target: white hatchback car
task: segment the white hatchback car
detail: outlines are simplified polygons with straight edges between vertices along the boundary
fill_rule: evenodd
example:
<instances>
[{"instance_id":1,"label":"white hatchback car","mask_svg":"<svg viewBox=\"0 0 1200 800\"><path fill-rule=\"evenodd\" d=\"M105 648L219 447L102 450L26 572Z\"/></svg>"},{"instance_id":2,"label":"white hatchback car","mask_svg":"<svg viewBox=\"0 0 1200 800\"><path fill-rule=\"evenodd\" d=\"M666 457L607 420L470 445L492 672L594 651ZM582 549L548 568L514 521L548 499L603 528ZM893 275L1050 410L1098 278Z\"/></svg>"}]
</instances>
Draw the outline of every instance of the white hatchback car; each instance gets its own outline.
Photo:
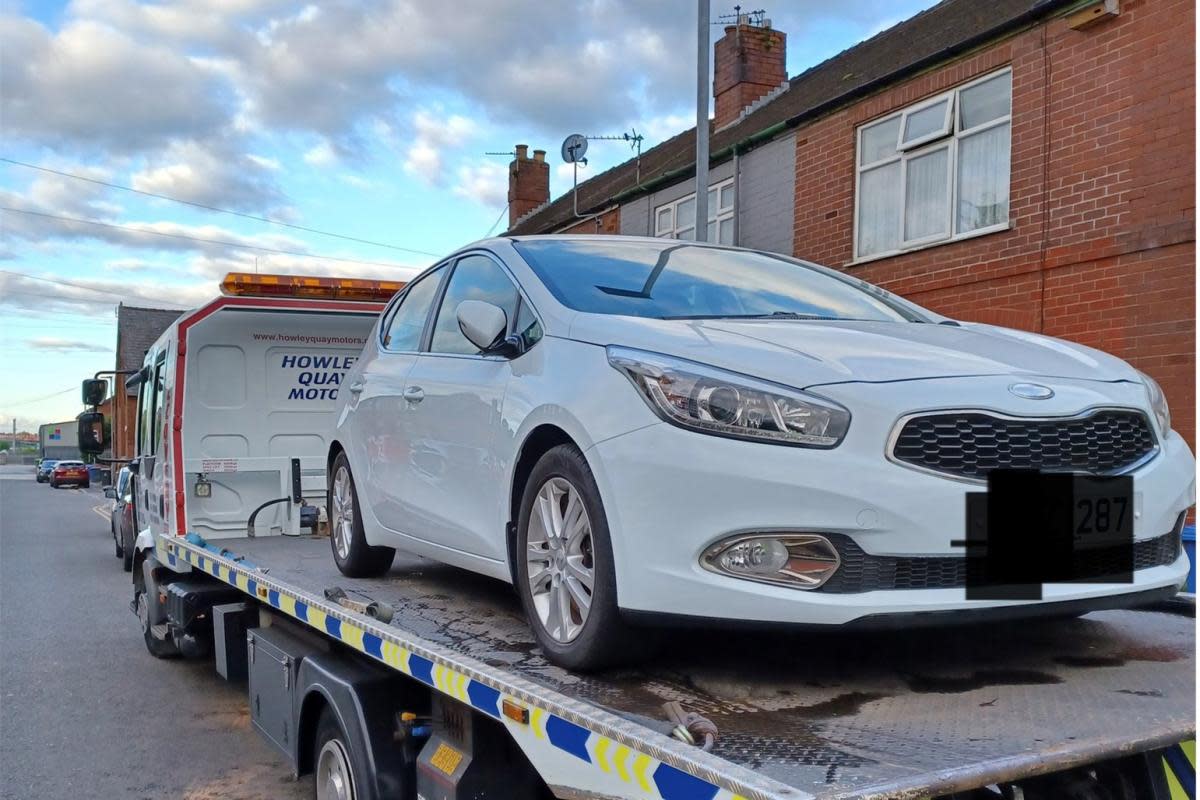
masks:
<instances>
[{"instance_id":1,"label":"white hatchback car","mask_svg":"<svg viewBox=\"0 0 1200 800\"><path fill-rule=\"evenodd\" d=\"M469 246L423 273L391 301L342 387L329 469L332 546L338 566L347 576L381 575L399 548L514 583L539 641L552 661L571 667L595 667L628 657L627 626L640 617L832 625L875 625L993 614L1076 613L1172 595L1187 574L1179 533L1194 496L1194 461L1186 442L1170 428L1167 403L1155 382L1115 357L1072 343L1020 331L949 320L845 274L774 254L667 239L561 236L488 240ZM989 471L1006 467L1133 477L1133 554L1132 582L1046 584L1040 601L967 599L963 547L966 495L984 490Z\"/></svg>"}]
</instances>

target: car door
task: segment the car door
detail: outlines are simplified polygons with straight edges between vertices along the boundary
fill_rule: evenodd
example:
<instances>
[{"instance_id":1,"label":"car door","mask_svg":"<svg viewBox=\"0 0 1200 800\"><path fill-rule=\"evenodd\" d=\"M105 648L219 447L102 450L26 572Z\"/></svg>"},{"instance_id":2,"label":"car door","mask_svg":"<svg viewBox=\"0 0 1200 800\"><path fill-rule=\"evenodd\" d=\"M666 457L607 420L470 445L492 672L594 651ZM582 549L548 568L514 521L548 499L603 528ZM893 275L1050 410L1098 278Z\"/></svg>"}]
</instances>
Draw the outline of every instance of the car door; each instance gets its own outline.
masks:
<instances>
[{"instance_id":1,"label":"car door","mask_svg":"<svg viewBox=\"0 0 1200 800\"><path fill-rule=\"evenodd\" d=\"M427 351L420 356L408 377L403 425L411 456L402 489L412 505L418 538L479 557L501 561L505 556L505 536L499 511L508 496L504 479L507 452L501 427L505 391L512 374L508 357L480 352L459 330L456 307L465 300L483 300L504 309L512 329L522 297L508 272L489 253L468 253L457 260L438 304Z\"/></svg>"},{"instance_id":2,"label":"car door","mask_svg":"<svg viewBox=\"0 0 1200 800\"><path fill-rule=\"evenodd\" d=\"M400 489L401 475L409 460L407 441L401 432L401 419L405 404L402 396L408 375L423 344L431 308L437 296L446 269L443 264L411 282L386 312L379 329L379 337L361 370L351 374L346 389L350 394L348 420L352 467L361 502L368 502L373 515L387 531L406 534L411 528L411 520Z\"/></svg>"}]
</instances>

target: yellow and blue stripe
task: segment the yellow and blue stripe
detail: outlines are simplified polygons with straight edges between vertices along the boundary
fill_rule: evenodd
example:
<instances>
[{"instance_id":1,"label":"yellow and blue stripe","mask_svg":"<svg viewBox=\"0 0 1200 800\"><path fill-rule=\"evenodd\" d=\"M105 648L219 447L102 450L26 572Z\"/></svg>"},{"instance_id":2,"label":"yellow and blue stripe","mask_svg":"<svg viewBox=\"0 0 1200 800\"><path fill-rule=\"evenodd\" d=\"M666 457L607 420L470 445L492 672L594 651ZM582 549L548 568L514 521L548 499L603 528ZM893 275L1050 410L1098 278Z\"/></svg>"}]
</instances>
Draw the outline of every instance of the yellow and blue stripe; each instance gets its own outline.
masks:
<instances>
[{"instance_id":1,"label":"yellow and blue stripe","mask_svg":"<svg viewBox=\"0 0 1200 800\"><path fill-rule=\"evenodd\" d=\"M1170 793L1171 800L1196 800L1196 740L1189 740L1172 746L1163 751L1164 768Z\"/></svg>"},{"instance_id":2,"label":"yellow and blue stripe","mask_svg":"<svg viewBox=\"0 0 1200 800\"><path fill-rule=\"evenodd\" d=\"M332 616L313 604L251 577L246 566L232 566L193 548L206 547L196 542L165 542L160 539L157 548L159 558L172 567L189 565L239 589L266 604L427 685L498 720L502 720L501 702L505 695L500 689L384 638L347 619ZM663 800L743 800L743 796L721 788L713 783L593 731L522 698L512 698L531 707L530 726L535 737L549 742L552 746L608 774L615 775L642 796Z\"/></svg>"}]
</instances>

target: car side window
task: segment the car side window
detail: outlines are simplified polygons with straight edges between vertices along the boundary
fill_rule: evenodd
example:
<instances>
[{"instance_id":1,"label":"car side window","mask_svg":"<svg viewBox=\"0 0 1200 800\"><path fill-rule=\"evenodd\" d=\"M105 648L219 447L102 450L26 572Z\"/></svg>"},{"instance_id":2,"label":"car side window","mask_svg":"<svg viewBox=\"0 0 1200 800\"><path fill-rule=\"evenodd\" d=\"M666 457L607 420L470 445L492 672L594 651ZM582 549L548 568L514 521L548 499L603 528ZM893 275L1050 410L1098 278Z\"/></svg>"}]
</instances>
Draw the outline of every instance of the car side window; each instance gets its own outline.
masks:
<instances>
[{"instance_id":1,"label":"car side window","mask_svg":"<svg viewBox=\"0 0 1200 800\"><path fill-rule=\"evenodd\" d=\"M438 312L430 348L432 352L453 354L476 355L482 352L464 336L459 327L457 316L457 308L462 301L471 300L485 301L499 307L504 311L511 326L516 316L520 298L517 288L504 270L489 257L479 254L469 254L458 261L450 278Z\"/></svg>"},{"instance_id":2,"label":"car side window","mask_svg":"<svg viewBox=\"0 0 1200 800\"><path fill-rule=\"evenodd\" d=\"M399 301L399 305L392 313L382 338L382 345L390 351L411 352L419 350L423 331L429 310L433 302L445 267L439 267L410 285L405 294Z\"/></svg>"},{"instance_id":3,"label":"car side window","mask_svg":"<svg viewBox=\"0 0 1200 800\"><path fill-rule=\"evenodd\" d=\"M543 332L540 322L534 313L530 305L522 299L518 312L514 332L521 338L524 349L528 350L542 338Z\"/></svg>"}]
</instances>

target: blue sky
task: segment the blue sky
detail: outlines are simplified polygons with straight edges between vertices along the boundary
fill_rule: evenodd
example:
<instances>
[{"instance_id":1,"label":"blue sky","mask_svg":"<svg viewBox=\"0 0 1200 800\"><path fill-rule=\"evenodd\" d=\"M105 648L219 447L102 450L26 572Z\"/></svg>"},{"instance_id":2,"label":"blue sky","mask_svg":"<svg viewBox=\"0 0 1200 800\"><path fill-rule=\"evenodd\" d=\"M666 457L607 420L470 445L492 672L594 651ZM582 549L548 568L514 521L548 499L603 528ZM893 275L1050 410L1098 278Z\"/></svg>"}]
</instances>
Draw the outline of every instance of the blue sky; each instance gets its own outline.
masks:
<instances>
[{"instance_id":1,"label":"blue sky","mask_svg":"<svg viewBox=\"0 0 1200 800\"><path fill-rule=\"evenodd\" d=\"M8 379L0 385L0 427L28 429L77 414L79 379L114 365L115 304L191 308L215 294L220 277L230 270L405 278L440 254L505 227L506 157L484 155L523 143L550 151L554 197L570 187L570 171L555 155L568 133L615 134L635 128L647 136L646 148L693 125L694 3L605 0L556 4L526 0L458 0L450 5L399 1L306 4L279 0L190 0L148 4L125 0L78 0L68 3L0 1L0 180L0 219L0 362ZM766 12L788 37L788 72L795 74L933 4L931 0L792 0ZM374 242L363 244L157 199L45 171L51 170ZM625 160L631 153L623 143L594 142L581 180ZM714 2L713 17L733 9Z\"/></svg>"}]
</instances>

